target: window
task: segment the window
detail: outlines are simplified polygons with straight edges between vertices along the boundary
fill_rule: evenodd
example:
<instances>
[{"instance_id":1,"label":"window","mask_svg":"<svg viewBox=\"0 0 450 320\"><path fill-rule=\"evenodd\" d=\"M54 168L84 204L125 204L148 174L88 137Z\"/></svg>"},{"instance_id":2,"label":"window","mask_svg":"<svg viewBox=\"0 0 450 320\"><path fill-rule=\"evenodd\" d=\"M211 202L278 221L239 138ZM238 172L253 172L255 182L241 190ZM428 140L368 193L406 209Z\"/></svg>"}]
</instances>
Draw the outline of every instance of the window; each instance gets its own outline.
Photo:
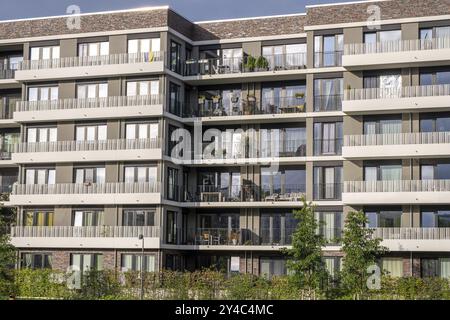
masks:
<instances>
[{"instance_id":1,"label":"window","mask_svg":"<svg viewBox=\"0 0 450 320\"><path fill-rule=\"evenodd\" d=\"M263 56L268 60L270 70L280 70L284 69L305 68L306 66L306 44L288 44L290 45L268 46L264 46L262 49Z\"/></svg>"},{"instance_id":2,"label":"window","mask_svg":"<svg viewBox=\"0 0 450 320\"><path fill-rule=\"evenodd\" d=\"M52 267L52 256L51 254L43 253L22 253L21 256L21 268L38 269L51 269Z\"/></svg>"},{"instance_id":3,"label":"window","mask_svg":"<svg viewBox=\"0 0 450 320\"><path fill-rule=\"evenodd\" d=\"M49 184L55 184L55 169L26 169L25 172L26 181L24 182L28 185L36 184L40 185Z\"/></svg>"},{"instance_id":4,"label":"window","mask_svg":"<svg viewBox=\"0 0 450 320\"><path fill-rule=\"evenodd\" d=\"M401 258L397 258L385 257L381 259L381 266L383 271L387 272L387 274L391 277L403 277L403 259Z\"/></svg>"},{"instance_id":5,"label":"window","mask_svg":"<svg viewBox=\"0 0 450 320\"><path fill-rule=\"evenodd\" d=\"M170 200L178 201L178 169L172 168L168 168L167 173L167 199Z\"/></svg>"},{"instance_id":6,"label":"window","mask_svg":"<svg viewBox=\"0 0 450 320\"><path fill-rule=\"evenodd\" d=\"M147 182L151 184L155 184L157 180L157 167L155 166L126 166L124 169L124 177L125 175L124 181L127 183L134 183Z\"/></svg>"},{"instance_id":7,"label":"window","mask_svg":"<svg viewBox=\"0 0 450 320\"><path fill-rule=\"evenodd\" d=\"M450 163L444 162L438 162L440 163L426 164L422 164L421 167L421 179L424 180L445 180L450 179Z\"/></svg>"},{"instance_id":8,"label":"window","mask_svg":"<svg viewBox=\"0 0 450 320\"><path fill-rule=\"evenodd\" d=\"M74 169L75 173L75 183L78 184L90 184L94 183L99 184L105 183L105 168L103 167L94 167L90 168L78 168Z\"/></svg>"},{"instance_id":9,"label":"window","mask_svg":"<svg viewBox=\"0 0 450 320\"><path fill-rule=\"evenodd\" d=\"M182 70L181 58L181 54L182 46L178 43L174 41L171 41L170 48L170 70L177 73L181 74Z\"/></svg>"},{"instance_id":10,"label":"window","mask_svg":"<svg viewBox=\"0 0 450 320\"><path fill-rule=\"evenodd\" d=\"M339 271L341 271L342 267L342 257L330 257L324 256L323 259L324 263L329 275L332 280L336 279Z\"/></svg>"},{"instance_id":11,"label":"window","mask_svg":"<svg viewBox=\"0 0 450 320\"><path fill-rule=\"evenodd\" d=\"M295 230L297 226L298 220L294 216L292 212L279 213L277 212L262 212L260 219L260 233L261 243L267 245L287 245L291 244L292 239L292 235Z\"/></svg>"},{"instance_id":12,"label":"window","mask_svg":"<svg viewBox=\"0 0 450 320\"><path fill-rule=\"evenodd\" d=\"M337 111L342 109L343 85L343 78L336 78L332 79L314 79L314 112L329 111Z\"/></svg>"},{"instance_id":13,"label":"window","mask_svg":"<svg viewBox=\"0 0 450 320\"><path fill-rule=\"evenodd\" d=\"M296 85L276 86L264 85L263 83L261 103L261 107L264 113L274 114L279 113L301 112L305 111L306 97L306 85Z\"/></svg>"},{"instance_id":14,"label":"window","mask_svg":"<svg viewBox=\"0 0 450 320\"><path fill-rule=\"evenodd\" d=\"M267 129L263 127L259 130L260 136L260 157L297 157L306 155L306 127L291 127L276 129ZM250 157L258 157L251 154L255 151L251 148L249 148Z\"/></svg>"},{"instance_id":15,"label":"window","mask_svg":"<svg viewBox=\"0 0 450 320\"><path fill-rule=\"evenodd\" d=\"M27 131L27 141L28 143L41 142L56 142L57 140L57 128L55 127L39 127L35 128L28 128Z\"/></svg>"},{"instance_id":16,"label":"window","mask_svg":"<svg viewBox=\"0 0 450 320\"><path fill-rule=\"evenodd\" d=\"M445 112L444 113L422 114L420 116L420 132L446 132L450 131L450 114Z\"/></svg>"},{"instance_id":17,"label":"window","mask_svg":"<svg viewBox=\"0 0 450 320\"><path fill-rule=\"evenodd\" d=\"M326 67L341 66L342 64L343 40L343 34L334 35L314 36L314 67Z\"/></svg>"},{"instance_id":18,"label":"window","mask_svg":"<svg viewBox=\"0 0 450 320\"><path fill-rule=\"evenodd\" d=\"M145 39L134 39L128 40L128 53L142 53L159 52L161 48L160 47L160 39L158 38L147 39L149 38Z\"/></svg>"},{"instance_id":19,"label":"window","mask_svg":"<svg viewBox=\"0 0 450 320\"><path fill-rule=\"evenodd\" d=\"M274 276L281 276L286 274L287 272L286 264L286 260L282 258L275 258L261 257L260 260L260 275L265 278L269 280Z\"/></svg>"},{"instance_id":20,"label":"window","mask_svg":"<svg viewBox=\"0 0 450 320\"><path fill-rule=\"evenodd\" d=\"M126 85L127 87L127 96L133 96L154 95L158 95L159 93L159 80L142 80L138 81L127 81Z\"/></svg>"},{"instance_id":21,"label":"window","mask_svg":"<svg viewBox=\"0 0 450 320\"><path fill-rule=\"evenodd\" d=\"M420 85L450 85L450 69L448 68L440 68L438 69L421 69L420 72Z\"/></svg>"},{"instance_id":22,"label":"window","mask_svg":"<svg viewBox=\"0 0 450 320\"><path fill-rule=\"evenodd\" d=\"M78 45L78 54L80 57L97 56L104 56L109 55L109 42L94 42L92 43L82 43Z\"/></svg>"},{"instance_id":23,"label":"window","mask_svg":"<svg viewBox=\"0 0 450 320\"><path fill-rule=\"evenodd\" d=\"M148 272L155 272L155 256L146 254L142 256L145 257L141 263L142 255L138 254L121 254L121 266L123 272L130 271L140 271L142 266L143 271Z\"/></svg>"},{"instance_id":24,"label":"window","mask_svg":"<svg viewBox=\"0 0 450 320\"><path fill-rule=\"evenodd\" d=\"M30 60L40 60L59 59L60 57L60 47L58 46L44 46L42 47L32 47L30 50Z\"/></svg>"},{"instance_id":25,"label":"window","mask_svg":"<svg viewBox=\"0 0 450 320\"><path fill-rule=\"evenodd\" d=\"M242 106L241 89L234 86L232 86L222 89L215 89L209 90L199 91L198 107L199 115L202 116L217 116L238 115L242 115ZM248 110L248 114L251 114L250 110Z\"/></svg>"},{"instance_id":26,"label":"window","mask_svg":"<svg viewBox=\"0 0 450 320\"><path fill-rule=\"evenodd\" d=\"M426 49L441 48L446 48L446 41L450 36L450 26L441 26L443 27L425 28L420 30L420 36L422 48ZM435 39L435 44L433 44L433 39Z\"/></svg>"},{"instance_id":27,"label":"window","mask_svg":"<svg viewBox=\"0 0 450 320\"><path fill-rule=\"evenodd\" d=\"M446 228L450 227L450 210L446 209L447 208L444 208L440 209L422 209L421 214L421 227L424 228Z\"/></svg>"},{"instance_id":28,"label":"window","mask_svg":"<svg viewBox=\"0 0 450 320\"><path fill-rule=\"evenodd\" d=\"M401 164L381 164L383 165L377 164L369 164L364 166L364 181L398 181L402 179L402 168Z\"/></svg>"},{"instance_id":29,"label":"window","mask_svg":"<svg viewBox=\"0 0 450 320\"><path fill-rule=\"evenodd\" d=\"M400 97L402 93L402 77L400 73L387 72L382 74L376 75L364 75L363 82L364 88L370 88L374 89L373 98L387 98Z\"/></svg>"},{"instance_id":30,"label":"window","mask_svg":"<svg viewBox=\"0 0 450 320\"><path fill-rule=\"evenodd\" d=\"M342 167L314 167L314 199L319 200L336 200L340 199L341 195L342 175Z\"/></svg>"},{"instance_id":31,"label":"window","mask_svg":"<svg viewBox=\"0 0 450 320\"><path fill-rule=\"evenodd\" d=\"M76 126L76 141L91 141L106 140L107 138L107 125L88 125L86 126Z\"/></svg>"},{"instance_id":32,"label":"window","mask_svg":"<svg viewBox=\"0 0 450 320\"><path fill-rule=\"evenodd\" d=\"M384 119L376 117L364 117L364 126L363 130L365 135L398 133L402 133L402 123L401 116L397 116L390 118L384 118Z\"/></svg>"},{"instance_id":33,"label":"window","mask_svg":"<svg viewBox=\"0 0 450 320\"><path fill-rule=\"evenodd\" d=\"M266 201L281 200L285 200L291 197L298 200L302 194L306 192L306 171L304 168L288 167L282 168L277 172L273 172L272 169L263 167L261 170L261 200Z\"/></svg>"},{"instance_id":34,"label":"window","mask_svg":"<svg viewBox=\"0 0 450 320\"><path fill-rule=\"evenodd\" d=\"M103 270L103 255L101 254L71 254L70 257L70 261L71 267L75 270L79 269L78 270L86 272L89 271L99 271Z\"/></svg>"},{"instance_id":35,"label":"window","mask_svg":"<svg viewBox=\"0 0 450 320\"><path fill-rule=\"evenodd\" d=\"M53 226L54 218L54 212L52 211L40 210L28 210L24 211L24 223L23 221L24 226Z\"/></svg>"},{"instance_id":36,"label":"window","mask_svg":"<svg viewBox=\"0 0 450 320\"><path fill-rule=\"evenodd\" d=\"M58 98L58 90L59 92L58 86L42 86L38 87L29 87L28 90L28 101L44 101L57 100Z\"/></svg>"},{"instance_id":37,"label":"window","mask_svg":"<svg viewBox=\"0 0 450 320\"><path fill-rule=\"evenodd\" d=\"M400 208L393 208L389 209L383 209L379 210L377 209L371 210L373 209L367 209L365 213L367 218L368 218L368 222L367 227L370 228L384 228L401 227L401 223L402 211Z\"/></svg>"},{"instance_id":38,"label":"window","mask_svg":"<svg viewBox=\"0 0 450 320\"><path fill-rule=\"evenodd\" d=\"M342 141L343 133L342 122L326 122L320 123L314 123L314 155L334 155L341 154L342 148Z\"/></svg>"},{"instance_id":39,"label":"window","mask_svg":"<svg viewBox=\"0 0 450 320\"><path fill-rule=\"evenodd\" d=\"M154 226L155 224L155 210L151 209L147 210L148 209L124 209L123 214L123 226Z\"/></svg>"},{"instance_id":40,"label":"window","mask_svg":"<svg viewBox=\"0 0 450 320\"><path fill-rule=\"evenodd\" d=\"M76 227L95 226L103 226L104 224L104 212L101 210L77 210L73 212L73 214L72 225Z\"/></svg>"},{"instance_id":41,"label":"window","mask_svg":"<svg viewBox=\"0 0 450 320\"><path fill-rule=\"evenodd\" d=\"M325 239L329 243L334 243L338 242L341 237L342 227L342 212L317 212L316 210L315 215L316 219L319 223L318 231Z\"/></svg>"},{"instance_id":42,"label":"window","mask_svg":"<svg viewBox=\"0 0 450 320\"><path fill-rule=\"evenodd\" d=\"M236 48L232 49L223 49L222 52L222 64L221 68L223 68L232 73L236 72L240 72L241 69L243 53L242 48Z\"/></svg>"},{"instance_id":43,"label":"window","mask_svg":"<svg viewBox=\"0 0 450 320\"><path fill-rule=\"evenodd\" d=\"M365 53L371 53L384 52L391 48L401 40L401 30L389 30L387 31L370 32L364 33Z\"/></svg>"},{"instance_id":44,"label":"window","mask_svg":"<svg viewBox=\"0 0 450 320\"><path fill-rule=\"evenodd\" d=\"M154 140L158 139L159 133L158 134L159 128L159 124L157 123L129 123L125 125L126 133L126 139L150 139Z\"/></svg>"},{"instance_id":45,"label":"window","mask_svg":"<svg viewBox=\"0 0 450 320\"><path fill-rule=\"evenodd\" d=\"M198 182L201 201L210 201L214 202L221 201L237 201L241 200L241 187L240 172L229 172L232 170L228 170L224 172L212 171L207 171L199 172L198 177Z\"/></svg>"},{"instance_id":46,"label":"window","mask_svg":"<svg viewBox=\"0 0 450 320\"><path fill-rule=\"evenodd\" d=\"M166 243L169 244L177 244L177 212L171 211L167 211L166 218L166 223L167 221L166 228Z\"/></svg>"},{"instance_id":47,"label":"window","mask_svg":"<svg viewBox=\"0 0 450 320\"><path fill-rule=\"evenodd\" d=\"M169 112L175 115L181 116L181 110L180 93L181 89L180 86L170 82L169 87Z\"/></svg>"},{"instance_id":48,"label":"window","mask_svg":"<svg viewBox=\"0 0 450 320\"><path fill-rule=\"evenodd\" d=\"M99 83L95 84L78 84L77 87L77 98L79 99L92 98L104 98L108 96L108 84L106 83Z\"/></svg>"}]
</instances>

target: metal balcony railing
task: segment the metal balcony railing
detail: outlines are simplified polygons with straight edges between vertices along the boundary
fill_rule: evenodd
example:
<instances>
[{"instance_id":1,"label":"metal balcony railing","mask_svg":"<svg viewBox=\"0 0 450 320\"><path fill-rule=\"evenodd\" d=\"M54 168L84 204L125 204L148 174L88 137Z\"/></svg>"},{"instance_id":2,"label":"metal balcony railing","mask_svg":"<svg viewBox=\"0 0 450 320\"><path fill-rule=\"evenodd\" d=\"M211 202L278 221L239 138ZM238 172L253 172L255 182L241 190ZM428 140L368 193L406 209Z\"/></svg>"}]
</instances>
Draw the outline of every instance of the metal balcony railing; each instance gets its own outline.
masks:
<instances>
[{"instance_id":1,"label":"metal balcony railing","mask_svg":"<svg viewBox=\"0 0 450 320\"><path fill-rule=\"evenodd\" d=\"M15 110L16 104L20 99L21 98L2 97L4 98L0 98L0 119L11 119L13 118L13 114Z\"/></svg>"},{"instance_id":2,"label":"metal balcony railing","mask_svg":"<svg viewBox=\"0 0 450 320\"><path fill-rule=\"evenodd\" d=\"M343 52L341 51L329 51L327 52L315 52L314 55L314 65L316 68L325 67L333 67L342 66L342 58Z\"/></svg>"},{"instance_id":3,"label":"metal balcony railing","mask_svg":"<svg viewBox=\"0 0 450 320\"><path fill-rule=\"evenodd\" d=\"M69 226L16 226L11 228L11 237L57 237L68 238L72 237L79 238L89 238L93 237L104 238L137 238L141 233L145 237L160 237L160 228L156 226L87 226L83 227Z\"/></svg>"},{"instance_id":4,"label":"metal balcony railing","mask_svg":"<svg viewBox=\"0 0 450 320\"><path fill-rule=\"evenodd\" d=\"M164 57L164 52L160 51L154 51L156 52L142 53L126 53L96 56L88 56L66 57L54 59L34 60L25 60L19 63L18 70L32 70L49 69L75 67L92 66L111 65L135 63L147 63L159 61L163 61Z\"/></svg>"},{"instance_id":5,"label":"metal balcony railing","mask_svg":"<svg viewBox=\"0 0 450 320\"><path fill-rule=\"evenodd\" d=\"M346 89L344 95L344 100L359 100L382 99L410 98L417 97L449 96L450 96L450 84L439 84L437 85L428 85L408 86L396 88L374 88Z\"/></svg>"},{"instance_id":6,"label":"metal balcony railing","mask_svg":"<svg viewBox=\"0 0 450 320\"><path fill-rule=\"evenodd\" d=\"M102 194L143 193L160 193L160 183L156 182L141 182L135 183L116 182L112 183L72 183L50 184L13 184L12 195L45 195L68 194Z\"/></svg>"},{"instance_id":7,"label":"metal balcony railing","mask_svg":"<svg viewBox=\"0 0 450 320\"><path fill-rule=\"evenodd\" d=\"M97 151L120 150L152 149L159 149L161 144L159 138L154 138L152 139L122 139L100 140L76 141L65 141L45 142L21 143L14 145L14 152L17 153L40 152L56 152L79 151Z\"/></svg>"},{"instance_id":8,"label":"metal balcony railing","mask_svg":"<svg viewBox=\"0 0 450 320\"><path fill-rule=\"evenodd\" d=\"M261 190L260 194L261 194L260 200L263 201L300 201L305 196L306 192L306 184L283 184L279 186L275 186L265 185L261 186Z\"/></svg>"},{"instance_id":9,"label":"metal balcony railing","mask_svg":"<svg viewBox=\"0 0 450 320\"><path fill-rule=\"evenodd\" d=\"M235 245L242 245L245 238L244 236L245 230L237 228L189 228L187 231L187 243L195 245Z\"/></svg>"},{"instance_id":10,"label":"metal balcony railing","mask_svg":"<svg viewBox=\"0 0 450 320\"><path fill-rule=\"evenodd\" d=\"M374 228L373 238L380 238L386 240L445 240L443 239L450 240L450 228L446 227L439 228L439 227L430 228L418 227L391 227L389 228L386 227L382 228Z\"/></svg>"},{"instance_id":11,"label":"metal balcony railing","mask_svg":"<svg viewBox=\"0 0 450 320\"><path fill-rule=\"evenodd\" d=\"M377 134L355 135L346 135L344 138L344 146L354 147L359 146L371 146L394 145L423 144L450 144L450 132L419 132L415 133L395 133Z\"/></svg>"},{"instance_id":12,"label":"metal balcony railing","mask_svg":"<svg viewBox=\"0 0 450 320\"><path fill-rule=\"evenodd\" d=\"M390 53L410 51L432 50L443 49L450 49L450 37L440 37L442 38L425 39L403 40L396 40L373 43L362 43L346 44L344 47L344 54L347 55L370 54L377 53Z\"/></svg>"},{"instance_id":13,"label":"metal balcony railing","mask_svg":"<svg viewBox=\"0 0 450 320\"><path fill-rule=\"evenodd\" d=\"M18 101L16 107L16 111L34 111L57 110L75 109L98 108L142 106L161 105L163 100L161 95L157 94L155 95L129 96L116 96L100 98L72 99L47 100L45 101Z\"/></svg>"},{"instance_id":14,"label":"metal balcony railing","mask_svg":"<svg viewBox=\"0 0 450 320\"><path fill-rule=\"evenodd\" d=\"M335 111L339 111L342 110L342 101L343 95L341 94L329 94L327 95L315 95L314 98L314 111L317 112Z\"/></svg>"},{"instance_id":15,"label":"metal balcony railing","mask_svg":"<svg viewBox=\"0 0 450 320\"><path fill-rule=\"evenodd\" d=\"M349 193L383 192L443 192L450 191L450 179L430 180L395 180L373 181L344 181L344 192Z\"/></svg>"}]
</instances>

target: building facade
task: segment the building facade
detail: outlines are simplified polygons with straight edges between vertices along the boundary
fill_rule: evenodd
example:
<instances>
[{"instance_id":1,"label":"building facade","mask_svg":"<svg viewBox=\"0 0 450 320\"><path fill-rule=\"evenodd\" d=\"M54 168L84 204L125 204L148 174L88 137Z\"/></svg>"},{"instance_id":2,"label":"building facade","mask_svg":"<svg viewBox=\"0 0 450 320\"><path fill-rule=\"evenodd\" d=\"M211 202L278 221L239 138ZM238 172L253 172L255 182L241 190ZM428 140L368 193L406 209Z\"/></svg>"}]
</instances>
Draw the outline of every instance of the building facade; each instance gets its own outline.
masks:
<instances>
[{"instance_id":1,"label":"building facade","mask_svg":"<svg viewBox=\"0 0 450 320\"><path fill-rule=\"evenodd\" d=\"M18 267L66 269L70 266L103 269L139 270L142 256L145 270L191 270L212 266L224 271L270 275L286 273L285 259L279 250L289 245L297 222L291 211L301 207L303 195L316 206L317 219L323 222L319 230L328 241L323 255L330 273L339 269L342 255L338 240L348 211L364 210L375 233L391 251L380 262L393 276L450 276L450 5L448 0L362 2L309 6L305 14L201 22L193 23L167 7L160 7L81 15L74 25L72 17L55 17L0 22L0 55L3 61L0 78L2 157L0 163L2 193L10 195L3 205L17 208L16 225L11 228L11 241L18 249Z\"/></svg>"}]
</instances>

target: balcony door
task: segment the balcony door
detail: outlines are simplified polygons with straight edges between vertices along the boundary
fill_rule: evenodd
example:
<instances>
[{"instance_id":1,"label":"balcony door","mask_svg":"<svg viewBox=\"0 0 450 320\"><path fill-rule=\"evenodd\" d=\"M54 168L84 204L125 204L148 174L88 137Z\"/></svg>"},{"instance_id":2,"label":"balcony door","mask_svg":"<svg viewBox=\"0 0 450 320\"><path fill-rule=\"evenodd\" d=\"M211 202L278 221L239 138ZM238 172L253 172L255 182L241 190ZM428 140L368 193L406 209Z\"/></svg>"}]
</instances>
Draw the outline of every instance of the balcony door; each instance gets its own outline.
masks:
<instances>
[{"instance_id":1,"label":"balcony door","mask_svg":"<svg viewBox=\"0 0 450 320\"><path fill-rule=\"evenodd\" d=\"M103 167L94 167L92 168L76 168L75 171L75 183L78 184L94 184L92 183L100 184L105 183L105 168Z\"/></svg>"},{"instance_id":2,"label":"balcony door","mask_svg":"<svg viewBox=\"0 0 450 320\"><path fill-rule=\"evenodd\" d=\"M150 184L156 184L157 178L157 167L155 166L126 166L125 169L125 179L124 179L126 183L142 183L147 182Z\"/></svg>"},{"instance_id":3,"label":"balcony door","mask_svg":"<svg viewBox=\"0 0 450 320\"><path fill-rule=\"evenodd\" d=\"M39 185L46 185L55 184L55 169L26 169L25 172L26 179L25 183L28 185L38 184Z\"/></svg>"},{"instance_id":4,"label":"balcony door","mask_svg":"<svg viewBox=\"0 0 450 320\"><path fill-rule=\"evenodd\" d=\"M89 125L87 126L77 126L76 129L76 141L103 141L107 139L107 125Z\"/></svg>"},{"instance_id":5,"label":"balcony door","mask_svg":"<svg viewBox=\"0 0 450 320\"><path fill-rule=\"evenodd\" d=\"M78 210L73 212L73 226L78 227L84 227L103 226L104 224L104 212L100 210Z\"/></svg>"},{"instance_id":6,"label":"balcony door","mask_svg":"<svg viewBox=\"0 0 450 320\"><path fill-rule=\"evenodd\" d=\"M29 143L44 142L56 142L57 140L57 128L55 127L40 127L36 128L28 128L27 131L27 142Z\"/></svg>"}]
</instances>

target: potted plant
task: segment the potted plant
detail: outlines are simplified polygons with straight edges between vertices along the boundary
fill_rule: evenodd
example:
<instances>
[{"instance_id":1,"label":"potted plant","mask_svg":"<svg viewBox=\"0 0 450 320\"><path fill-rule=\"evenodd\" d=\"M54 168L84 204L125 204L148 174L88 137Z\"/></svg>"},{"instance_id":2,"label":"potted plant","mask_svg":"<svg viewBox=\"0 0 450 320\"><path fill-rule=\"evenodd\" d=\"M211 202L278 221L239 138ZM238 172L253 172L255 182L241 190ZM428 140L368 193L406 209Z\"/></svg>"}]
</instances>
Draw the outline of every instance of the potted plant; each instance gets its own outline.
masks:
<instances>
[{"instance_id":1,"label":"potted plant","mask_svg":"<svg viewBox=\"0 0 450 320\"><path fill-rule=\"evenodd\" d=\"M297 108L299 111L300 112L304 112L305 108L304 104L300 104L302 105L298 105Z\"/></svg>"},{"instance_id":2,"label":"potted plant","mask_svg":"<svg viewBox=\"0 0 450 320\"><path fill-rule=\"evenodd\" d=\"M251 55L247 56L245 65L244 66L246 72L253 72L255 68L256 63L256 59L252 56Z\"/></svg>"},{"instance_id":3,"label":"potted plant","mask_svg":"<svg viewBox=\"0 0 450 320\"><path fill-rule=\"evenodd\" d=\"M303 99L305 95L306 94L302 92L298 92L294 94L295 98L299 99Z\"/></svg>"},{"instance_id":4,"label":"potted plant","mask_svg":"<svg viewBox=\"0 0 450 320\"><path fill-rule=\"evenodd\" d=\"M198 98L198 102L199 104L203 104L205 101L206 97L203 95L199 95Z\"/></svg>"},{"instance_id":5,"label":"potted plant","mask_svg":"<svg viewBox=\"0 0 450 320\"><path fill-rule=\"evenodd\" d=\"M258 70L259 71L265 71L268 69L269 63L268 61L265 57L261 56L260 55L256 61L256 67Z\"/></svg>"}]
</instances>

